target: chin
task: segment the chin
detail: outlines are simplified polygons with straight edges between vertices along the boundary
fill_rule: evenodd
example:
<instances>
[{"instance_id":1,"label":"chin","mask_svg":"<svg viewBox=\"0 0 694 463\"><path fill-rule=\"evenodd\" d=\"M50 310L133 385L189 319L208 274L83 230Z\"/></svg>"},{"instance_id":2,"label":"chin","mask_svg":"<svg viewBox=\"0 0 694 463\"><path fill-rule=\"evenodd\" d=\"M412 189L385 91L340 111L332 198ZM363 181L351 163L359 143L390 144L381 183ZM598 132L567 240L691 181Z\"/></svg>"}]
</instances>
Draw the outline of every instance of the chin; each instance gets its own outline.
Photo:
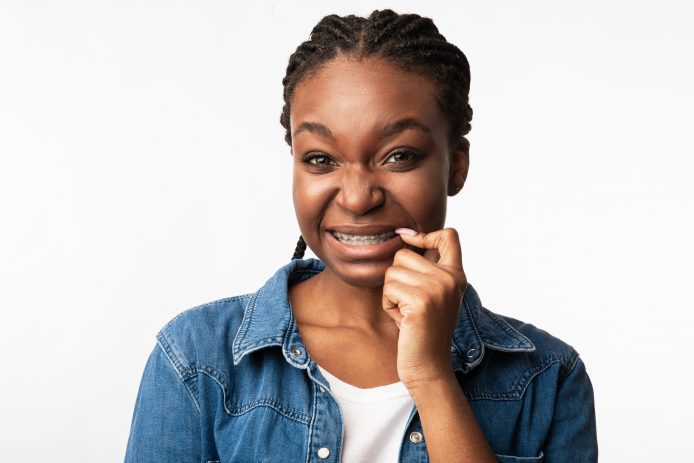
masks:
<instances>
[{"instance_id":1,"label":"chin","mask_svg":"<svg viewBox=\"0 0 694 463\"><path fill-rule=\"evenodd\" d=\"M389 262L365 262L343 263L339 265L333 265L326 263L327 266L331 268L332 272L348 285L357 287L372 288L382 287L384 283L386 270L392 265L392 260Z\"/></svg>"}]
</instances>

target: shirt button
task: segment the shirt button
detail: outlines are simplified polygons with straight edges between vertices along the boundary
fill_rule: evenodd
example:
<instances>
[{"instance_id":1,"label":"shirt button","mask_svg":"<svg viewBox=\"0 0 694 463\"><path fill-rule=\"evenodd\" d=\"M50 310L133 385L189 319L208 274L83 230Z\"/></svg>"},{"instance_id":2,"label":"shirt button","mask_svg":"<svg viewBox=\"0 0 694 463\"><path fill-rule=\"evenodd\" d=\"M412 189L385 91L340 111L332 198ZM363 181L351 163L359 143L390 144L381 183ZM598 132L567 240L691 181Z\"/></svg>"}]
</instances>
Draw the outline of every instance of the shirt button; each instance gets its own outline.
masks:
<instances>
[{"instance_id":1,"label":"shirt button","mask_svg":"<svg viewBox=\"0 0 694 463\"><path fill-rule=\"evenodd\" d=\"M320 386L319 385L319 389L321 393L325 393L325 391L324 387Z\"/></svg>"},{"instance_id":2,"label":"shirt button","mask_svg":"<svg viewBox=\"0 0 694 463\"><path fill-rule=\"evenodd\" d=\"M474 348L470 348L467 352L467 357L468 359L472 359L476 356L477 352L478 351Z\"/></svg>"},{"instance_id":3,"label":"shirt button","mask_svg":"<svg viewBox=\"0 0 694 463\"><path fill-rule=\"evenodd\" d=\"M330 455L330 451L328 448L324 447L321 447L317 452L318 457L322 459L327 459Z\"/></svg>"},{"instance_id":4,"label":"shirt button","mask_svg":"<svg viewBox=\"0 0 694 463\"><path fill-rule=\"evenodd\" d=\"M302 351L295 347L292 347L290 350L290 354L295 357L300 356Z\"/></svg>"},{"instance_id":5,"label":"shirt button","mask_svg":"<svg viewBox=\"0 0 694 463\"><path fill-rule=\"evenodd\" d=\"M421 433L416 431L410 434L409 438L411 442L416 444L420 443L423 439L423 437Z\"/></svg>"}]
</instances>

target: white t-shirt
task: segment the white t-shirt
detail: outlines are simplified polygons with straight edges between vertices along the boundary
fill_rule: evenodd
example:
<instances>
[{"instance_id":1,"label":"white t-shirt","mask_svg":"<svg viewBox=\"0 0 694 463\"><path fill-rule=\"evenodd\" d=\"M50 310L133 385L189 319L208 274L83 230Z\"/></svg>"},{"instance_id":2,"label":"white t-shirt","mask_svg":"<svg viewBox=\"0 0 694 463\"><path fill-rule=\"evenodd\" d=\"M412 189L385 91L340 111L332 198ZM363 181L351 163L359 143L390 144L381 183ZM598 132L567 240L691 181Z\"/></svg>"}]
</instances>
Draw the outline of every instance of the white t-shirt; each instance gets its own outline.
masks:
<instances>
[{"instance_id":1,"label":"white t-shirt","mask_svg":"<svg viewBox=\"0 0 694 463\"><path fill-rule=\"evenodd\" d=\"M409 415L414 407L414 403L407 389L402 382L366 389L356 387L340 380L319 366L320 371L328 382L332 393L341 408L344 421L344 439L341 462L346 463L397 463L398 457Z\"/></svg>"}]
</instances>

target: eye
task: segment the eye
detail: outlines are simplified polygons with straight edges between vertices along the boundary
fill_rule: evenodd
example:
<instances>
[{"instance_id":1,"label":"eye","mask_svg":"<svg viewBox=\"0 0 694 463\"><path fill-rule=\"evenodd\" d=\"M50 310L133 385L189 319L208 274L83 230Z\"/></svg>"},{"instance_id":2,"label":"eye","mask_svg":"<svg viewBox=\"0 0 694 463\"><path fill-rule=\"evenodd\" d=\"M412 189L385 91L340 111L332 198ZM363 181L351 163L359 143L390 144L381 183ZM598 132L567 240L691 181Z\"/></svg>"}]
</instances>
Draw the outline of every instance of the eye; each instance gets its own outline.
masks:
<instances>
[{"instance_id":1,"label":"eye","mask_svg":"<svg viewBox=\"0 0 694 463\"><path fill-rule=\"evenodd\" d=\"M315 166L322 166L337 165L331 158L324 154L320 153L308 153L303 157L302 162Z\"/></svg>"},{"instance_id":2,"label":"eye","mask_svg":"<svg viewBox=\"0 0 694 463\"><path fill-rule=\"evenodd\" d=\"M422 155L418 152L413 150L407 149L399 149L392 153L386 158L385 163L387 164L398 163L403 164L412 163L418 160Z\"/></svg>"}]
</instances>

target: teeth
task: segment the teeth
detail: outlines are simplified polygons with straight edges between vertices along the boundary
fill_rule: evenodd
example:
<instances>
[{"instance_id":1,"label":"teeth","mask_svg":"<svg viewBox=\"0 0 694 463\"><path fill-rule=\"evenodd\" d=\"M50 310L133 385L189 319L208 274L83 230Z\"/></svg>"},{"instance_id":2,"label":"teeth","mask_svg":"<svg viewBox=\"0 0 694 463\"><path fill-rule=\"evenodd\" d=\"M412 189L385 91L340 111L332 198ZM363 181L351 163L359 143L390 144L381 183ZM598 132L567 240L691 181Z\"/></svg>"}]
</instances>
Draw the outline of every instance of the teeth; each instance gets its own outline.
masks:
<instances>
[{"instance_id":1,"label":"teeth","mask_svg":"<svg viewBox=\"0 0 694 463\"><path fill-rule=\"evenodd\" d=\"M396 234L392 231L375 235L351 235L333 231L332 234L335 238L344 243L354 245L369 245L382 243L396 236Z\"/></svg>"}]
</instances>

